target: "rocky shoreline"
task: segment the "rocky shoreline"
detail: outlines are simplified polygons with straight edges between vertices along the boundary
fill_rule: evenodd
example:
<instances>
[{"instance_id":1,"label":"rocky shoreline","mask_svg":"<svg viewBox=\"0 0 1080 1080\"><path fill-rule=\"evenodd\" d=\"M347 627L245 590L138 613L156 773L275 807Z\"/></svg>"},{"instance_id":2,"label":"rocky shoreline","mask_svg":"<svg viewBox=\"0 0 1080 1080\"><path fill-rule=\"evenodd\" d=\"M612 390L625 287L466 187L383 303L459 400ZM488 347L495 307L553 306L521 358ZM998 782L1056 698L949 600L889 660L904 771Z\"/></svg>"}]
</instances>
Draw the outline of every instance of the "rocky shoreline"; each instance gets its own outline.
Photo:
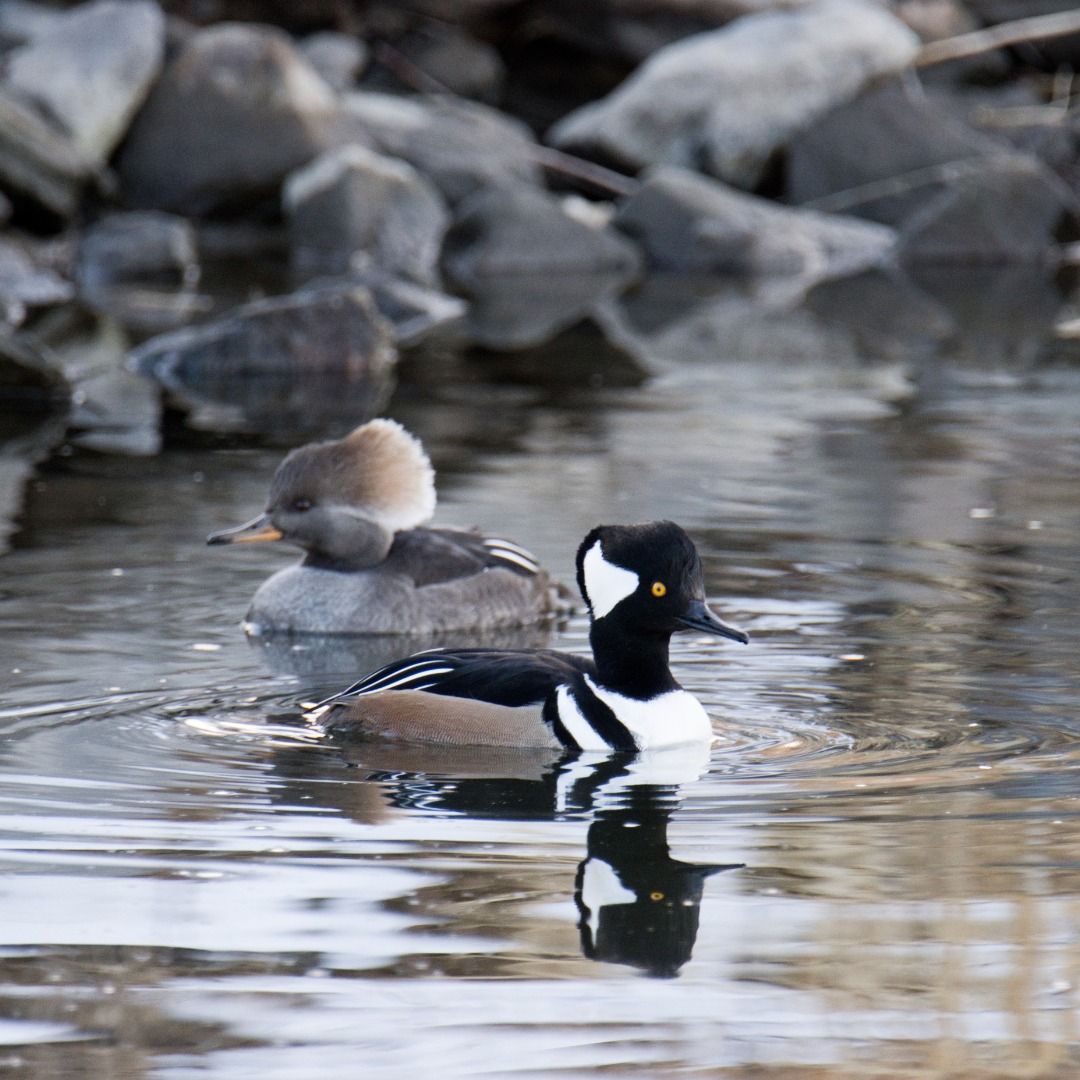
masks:
<instances>
[{"instance_id":1,"label":"rocky shoreline","mask_svg":"<svg viewBox=\"0 0 1080 1080\"><path fill-rule=\"evenodd\" d=\"M68 437L99 450L147 454L159 448L162 400L183 409L197 429L262 433L285 413L301 428L334 422L327 401L359 418L386 405L397 354L441 334L463 349L543 368L551 342L581 333L613 360L613 382L646 375L657 334L644 317L666 295L662 332L674 355L725 348L733 325L816 320L855 339L863 355L893 357L954 335L959 314L943 298L955 269L1012 268L1047 283L1080 233L1080 120L1065 66L1080 59L1080 17L1072 36L1033 28L1012 48L967 47L965 35L1009 20L1011 5L980 0L821 0L809 3L608 0L585 11L500 0L419 4L407 15L390 5L201 3L101 0L66 6L10 0L0 11L0 396L68 410ZM1039 307L1042 329L1059 314Z\"/></svg>"}]
</instances>

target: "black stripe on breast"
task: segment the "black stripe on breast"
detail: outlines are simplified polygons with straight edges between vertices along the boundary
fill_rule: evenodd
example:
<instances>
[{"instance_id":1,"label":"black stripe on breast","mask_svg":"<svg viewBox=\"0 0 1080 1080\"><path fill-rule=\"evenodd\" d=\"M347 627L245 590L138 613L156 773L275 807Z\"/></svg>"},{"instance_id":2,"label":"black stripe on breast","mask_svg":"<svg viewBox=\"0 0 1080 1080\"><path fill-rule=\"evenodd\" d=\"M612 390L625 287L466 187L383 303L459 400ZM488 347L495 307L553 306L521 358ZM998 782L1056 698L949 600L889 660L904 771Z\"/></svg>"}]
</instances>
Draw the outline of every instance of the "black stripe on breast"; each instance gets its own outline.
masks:
<instances>
[{"instance_id":1,"label":"black stripe on breast","mask_svg":"<svg viewBox=\"0 0 1080 1080\"><path fill-rule=\"evenodd\" d=\"M583 678L578 678L570 686L570 691L581 713L592 728L614 751L634 751L638 749L631 732L617 717L611 708L593 694Z\"/></svg>"},{"instance_id":2,"label":"black stripe on breast","mask_svg":"<svg viewBox=\"0 0 1080 1080\"><path fill-rule=\"evenodd\" d=\"M559 713L556 695L552 693L545 701L542 712L542 720L550 726L555 736L567 749L580 750L579 746L563 723Z\"/></svg>"}]
</instances>

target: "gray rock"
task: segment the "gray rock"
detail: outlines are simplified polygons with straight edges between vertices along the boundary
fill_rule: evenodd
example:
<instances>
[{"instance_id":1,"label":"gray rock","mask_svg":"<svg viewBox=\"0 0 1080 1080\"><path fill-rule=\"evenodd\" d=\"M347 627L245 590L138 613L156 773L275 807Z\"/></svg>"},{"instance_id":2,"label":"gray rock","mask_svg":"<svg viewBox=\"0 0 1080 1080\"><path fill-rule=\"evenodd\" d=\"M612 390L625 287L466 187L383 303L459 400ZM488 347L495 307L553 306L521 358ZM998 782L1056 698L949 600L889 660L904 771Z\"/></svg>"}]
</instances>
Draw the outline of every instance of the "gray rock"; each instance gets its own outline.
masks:
<instances>
[{"instance_id":1,"label":"gray rock","mask_svg":"<svg viewBox=\"0 0 1080 1080\"><path fill-rule=\"evenodd\" d=\"M185 218L154 211L135 211L110 214L89 227L81 236L76 263L76 277L81 287L90 288L122 282L149 281L181 287L194 285L199 276L195 230Z\"/></svg>"},{"instance_id":2,"label":"gray rock","mask_svg":"<svg viewBox=\"0 0 1080 1080\"><path fill-rule=\"evenodd\" d=\"M788 197L795 203L814 202L819 208L848 212L895 226L951 182L954 172L981 159L1009 152L1006 144L975 130L938 103L919 94L909 94L901 84L893 82L862 95L821 118L792 141L787 154Z\"/></svg>"},{"instance_id":3,"label":"gray rock","mask_svg":"<svg viewBox=\"0 0 1080 1080\"><path fill-rule=\"evenodd\" d=\"M440 194L406 162L353 145L327 152L288 177L283 188L283 200L294 258L302 265L324 266L333 270L344 270L361 262L419 282L435 283L442 239L451 219Z\"/></svg>"},{"instance_id":4,"label":"gray rock","mask_svg":"<svg viewBox=\"0 0 1080 1080\"><path fill-rule=\"evenodd\" d=\"M481 191L459 207L454 226L446 239L443 265L454 282L466 290L489 280L509 275L615 273L630 281L640 269L640 254L634 245L609 228L594 228L567 213L558 199L543 190L522 186Z\"/></svg>"},{"instance_id":5,"label":"gray rock","mask_svg":"<svg viewBox=\"0 0 1080 1080\"><path fill-rule=\"evenodd\" d=\"M407 98L375 92L357 92L346 95L333 132L338 143L365 141L387 155L404 159L432 182L452 206L478 189L499 185L530 183L539 185L542 179L533 138L524 126L483 105L446 96Z\"/></svg>"},{"instance_id":6,"label":"gray rock","mask_svg":"<svg viewBox=\"0 0 1080 1080\"><path fill-rule=\"evenodd\" d=\"M346 91L355 85L357 79L368 63L368 49L365 43L352 35L331 31L325 31L310 35L299 42L299 49L308 61L330 87L337 91Z\"/></svg>"},{"instance_id":7,"label":"gray rock","mask_svg":"<svg viewBox=\"0 0 1080 1080\"><path fill-rule=\"evenodd\" d=\"M469 307L463 300L394 276L369 266L351 273L347 281L363 286L370 292L380 313L391 323L395 342L399 347L412 347L436 331L461 322ZM325 283L315 282L306 288L322 288Z\"/></svg>"},{"instance_id":8,"label":"gray rock","mask_svg":"<svg viewBox=\"0 0 1080 1080\"><path fill-rule=\"evenodd\" d=\"M61 218L71 218L77 209L83 188L92 182L101 183L100 173L76 149L69 138L25 103L0 86L0 183Z\"/></svg>"},{"instance_id":9,"label":"gray rock","mask_svg":"<svg viewBox=\"0 0 1080 1080\"><path fill-rule=\"evenodd\" d=\"M575 324L602 300L624 290L640 273L641 257L636 247L610 228L593 228L567 214L558 200L542 191L528 187L496 188L476 194L459 208L458 218L445 239L443 265L449 279L471 299L468 328L475 343L498 349L522 348L542 343L559 331Z\"/></svg>"},{"instance_id":10,"label":"gray rock","mask_svg":"<svg viewBox=\"0 0 1080 1080\"><path fill-rule=\"evenodd\" d=\"M155 0L95 0L77 7L7 58L6 82L59 121L70 134L76 147L89 160L103 165L120 140L161 68L164 44L164 18Z\"/></svg>"},{"instance_id":11,"label":"gray rock","mask_svg":"<svg viewBox=\"0 0 1080 1080\"><path fill-rule=\"evenodd\" d=\"M0 6L0 40L5 40L20 44L27 42L49 31L65 18L65 11L28 0L5 0Z\"/></svg>"},{"instance_id":12,"label":"gray rock","mask_svg":"<svg viewBox=\"0 0 1080 1080\"><path fill-rule=\"evenodd\" d=\"M26 247L8 238L0 237L0 322L17 325L24 320L28 308L48 306L65 302L73 297L73 287L47 266L38 264Z\"/></svg>"},{"instance_id":13,"label":"gray rock","mask_svg":"<svg viewBox=\"0 0 1080 1080\"><path fill-rule=\"evenodd\" d=\"M703 164L710 172L738 186L751 187L759 181L772 155L812 120L840 102L850 99L873 79L904 69L918 50L918 40L908 28L877 5L844 0L829 0L793 11L775 11L742 17L722 29L693 36L661 50L606 98L575 111L554 126L549 137L559 148L603 157L634 169L663 162L692 168Z\"/></svg>"},{"instance_id":14,"label":"gray rock","mask_svg":"<svg viewBox=\"0 0 1080 1080\"><path fill-rule=\"evenodd\" d=\"M125 360L130 341L125 330L112 319L84 319L80 317L77 325L66 327L52 346L51 353L72 388L72 407L69 417L68 442L99 452L135 456L151 456L161 449L161 393L152 383L126 369Z\"/></svg>"},{"instance_id":15,"label":"gray rock","mask_svg":"<svg viewBox=\"0 0 1080 1080\"><path fill-rule=\"evenodd\" d=\"M466 98L494 102L498 99L505 76L505 68L497 50L464 32L461 28L446 22L432 21L394 42L394 48L419 72L422 79L430 80L444 91Z\"/></svg>"},{"instance_id":16,"label":"gray rock","mask_svg":"<svg viewBox=\"0 0 1080 1080\"><path fill-rule=\"evenodd\" d=\"M325 145L325 125L337 106L333 91L294 47L286 34L270 27L220 24L195 33L163 73L135 121L117 162L123 189L133 204L195 215L271 192L288 172L312 159Z\"/></svg>"},{"instance_id":17,"label":"gray rock","mask_svg":"<svg viewBox=\"0 0 1080 1080\"><path fill-rule=\"evenodd\" d=\"M661 166L646 173L640 190L622 204L615 223L642 244L652 268L666 271L796 277L804 287L818 280L849 275L889 261L895 248L896 234L892 229L853 218L786 207L740 192L718 181L679 168Z\"/></svg>"},{"instance_id":18,"label":"gray rock","mask_svg":"<svg viewBox=\"0 0 1080 1080\"><path fill-rule=\"evenodd\" d=\"M337 288L312 289L244 305L219 320L154 337L130 353L129 364L137 371L159 381L179 405L189 411L188 423L206 430L312 433L345 419L373 415L388 398L396 359L392 330L365 289L350 283Z\"/></svg>"},{"instance_id":19,"label":"gray rock","mask_svg":"<svg viewBox=\"0 0 1080 1080\"><path fill-rule=\"evenodd\" d=\"M900 256L903 262L1043 262L1054 248L1059 230L1068 222L1074 233L1080 224L1080 206L1062 181L1040 162L1017 155L983 159L959 175L939 193L905 220L900 234Z\"/></svg>"}]
</instances>

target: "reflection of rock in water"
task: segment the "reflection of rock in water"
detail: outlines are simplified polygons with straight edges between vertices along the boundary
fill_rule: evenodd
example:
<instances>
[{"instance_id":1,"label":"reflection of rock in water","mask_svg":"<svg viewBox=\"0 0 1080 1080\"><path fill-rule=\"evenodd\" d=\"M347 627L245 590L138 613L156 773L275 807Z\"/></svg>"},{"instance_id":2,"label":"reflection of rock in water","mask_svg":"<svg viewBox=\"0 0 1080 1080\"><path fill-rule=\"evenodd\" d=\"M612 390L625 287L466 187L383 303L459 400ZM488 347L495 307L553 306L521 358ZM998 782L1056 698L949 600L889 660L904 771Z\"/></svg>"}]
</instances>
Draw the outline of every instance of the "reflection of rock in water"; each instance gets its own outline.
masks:
<instances>
[{"instance_id":1,"label":"reflection of rock in water","mask_svg":"<svg viewBox=\"0 0 1080 1080\"><path fill-rule=\"evenodd\" d=\"M650 755L583 756L550 749L403 744L381 739L334 740L354 772L352 781L342 775L328 778L326 757L308 747L280 746L275 749L275 773L286 782L275 790L282 801L303 801L306 808L330 807L354 820L372 825L396 814L428 812L499 821L556 821L566 817L566 828L590 811L596 814L587 834L587 850L573 881L582 953L589 959L632 966L656 977L673 977L690 958L696 941L704 882L711 875L743 864L691 864L670 858L667 827L680 802L678 783L649 783ZM660 756L659 767L669 772L672 762ZM499 889L506 889L505 873Z\"/></svg>"},{"instance_id":2,"label":"reflection of rock in water","mask_svg":"<svg viewBox=\"0 0 1080 1080\"><path fill-rule=\"evenodd\" d=\"M720 871L738 868L741 864L690 864L670 858L666 829L676 804L670 788L644 786L629 789L627 802L613 809L603 809L588 829L588 857L580 864L575 883L575 899L580 916L579 927L583 954L590 959L634 966L653 976L672 977L690 959L697 935L700 905L706 878Z\"/></svg>"},{"instance_id":3,"label":"reflection of rock in water","mask_svg":"<svg viewBox=\"0 0 1080 1080\"><path fill-rule=\"evenodd\" d=\"M8 537L16 530L15 522L22 510L24 489L33 469L63 438L67 422L67 389L61 378L50 370L31 348L10 339L0 339L0 400L17 406L0 411L0 551L6 550Z\"/></svg>"},{"instance_id":4,"label":"reflection of rock in water","mask_svg":"<svg viewBox=\"0 0 1080 1080\"><path fill-rule=\"evenodd\" d=\"M336 288L317 288L246 305L216 321L154 337L131 354L135 369L158 380L189 413L192 426L209 430L237 430L308 433L322 430L346 416L354 423L380 410L391 389L396 355L390 325L380 316L368 291L352 284Z\"/></svg>"}]
</instances>

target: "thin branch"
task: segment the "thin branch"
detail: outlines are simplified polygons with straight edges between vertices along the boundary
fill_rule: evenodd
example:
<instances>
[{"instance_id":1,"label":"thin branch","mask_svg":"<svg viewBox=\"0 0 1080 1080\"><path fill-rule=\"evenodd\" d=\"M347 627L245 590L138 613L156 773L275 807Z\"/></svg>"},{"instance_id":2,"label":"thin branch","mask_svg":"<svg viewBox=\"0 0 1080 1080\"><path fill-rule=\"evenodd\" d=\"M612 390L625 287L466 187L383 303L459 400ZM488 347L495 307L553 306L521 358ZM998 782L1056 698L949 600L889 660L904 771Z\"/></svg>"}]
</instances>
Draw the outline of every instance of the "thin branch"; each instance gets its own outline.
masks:
<instances>
[{"instance_id":1,"label":"thin branch","mask_svg":"<svg viewBox=\"0 0 1080 1080\"><path fill-rule=\"evenodd\" d=\"M1080 32L1080 11L1074 11L1024 18L965 34L928 43L922 47L915 60L916 67L924 67L977 55L996 49Z\"/></svg>"},{"instance_id":2,"label":"thin branch","mask_svg":"<svg viewBox=\"0 0 1080 1080\"><path fill-rule=\"evenodd\" d=\"M531 149L531 155L538 164L547 171L583 182L607 194L622 197L633 195L640 188L640 182L632 178L605 167L553 148L536 145Z\"/></svg>"}]
</instances>

